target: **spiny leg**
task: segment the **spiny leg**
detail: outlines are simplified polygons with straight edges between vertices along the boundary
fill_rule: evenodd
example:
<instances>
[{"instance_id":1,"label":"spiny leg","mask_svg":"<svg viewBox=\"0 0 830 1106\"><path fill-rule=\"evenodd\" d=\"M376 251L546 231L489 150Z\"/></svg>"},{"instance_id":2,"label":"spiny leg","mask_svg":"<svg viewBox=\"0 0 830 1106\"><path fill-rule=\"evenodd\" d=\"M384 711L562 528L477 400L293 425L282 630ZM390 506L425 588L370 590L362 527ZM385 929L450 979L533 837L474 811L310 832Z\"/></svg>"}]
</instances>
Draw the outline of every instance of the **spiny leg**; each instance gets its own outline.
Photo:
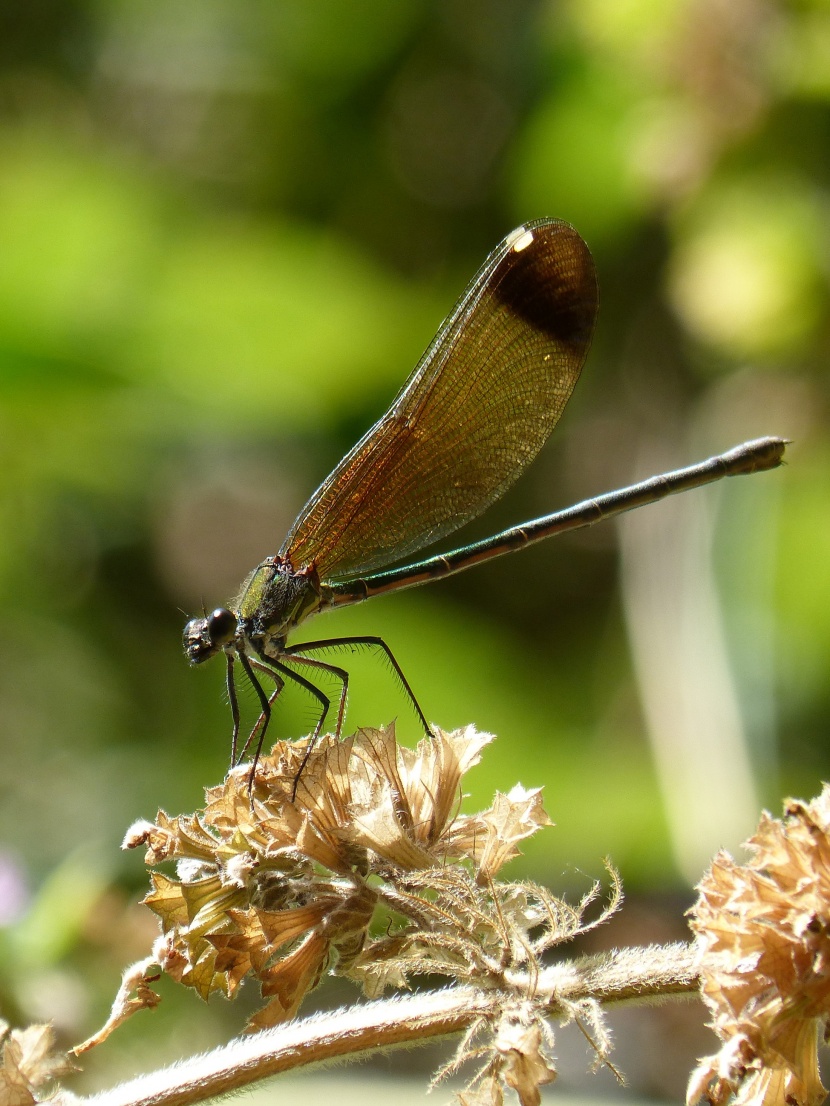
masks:
<instances>
[{"instance_id":1,"label":"spiny leg","mask_svg":"<svg viewBox=\"0 0 830 1106\"><path fill-rule=\"evenodd\" d=\"M341 646L362 645L381 649L391 664L424 729L424 733L431 738L433 736L429 724L411 687L394 655L389 647L381 637L341 637L297 644L284 650L286 655Z\"/></svg>"},{"instance_id":2,"label":"spiny leg","mask_svg":"<svg viewBox=\"0 0 830 1106\"><path fill-rule=\"evenodd\" d=\"M258 736L256 751L253 758L249 780L249 793L252 788L255 771L271 715L271 701L256 677L251 661L241 651L238 655L240 663L257 695L261 705L261 717L265 718ZM243 755L251 743L256 727L255 726L242 751Z\"/></svg>"},{"instance_id":3,"label":"spiny leg","mask_svg":"<svg viewBox=\"0 0 830 1106\"><path fill-rule=\"evenodd\" d=\"M309 657L304 656L301 650L302 646L286 649L283 654L292 663L300 664L327 672L340 680L341 684L335 734L338 739L342 736L342 729L345 713L349 681L349 674L346 670L334 665ZM315 732L319 737L320 725Z\"/></svg>"},{"instance_id":4,"label":"spiny leg","mask_svg":"<svg viewBox=\"0 0 830 1106\"><path fill-rule=\"evenodd\" d=\"M244 757L254 739L261 733L256 760L263 744L268 721L273 710L273 704L285 686L285 682L281 676L269 666L255 660L248 658L252 668L268 676L275 684L275 689L268 697L268 704L271 709L267 718L265 713L261 712L239 755L239 762Z\"/></svg>"},{"instance_id":5,"label":"spiny leg","mask_svg":"<svg viewBox=\"0 0 830 1106\"><path fill-rule=\"evenodd\" d=\"M231 767L235 766L237 762L237 749L240 726L240 715L234 677L234 657L233 653L226 653L227 664L226 679L227 691L233 719L232 750Z\"/></svg>"},{"instance_id":6,"label":"spiny leg","mask_svg":"<svg viewBox=\"0 0 830 1106\"><path fill-rule=\"evenodd\" d=\"M316 742L321 732L331 704L330 700L319 688L304 677L278 661L273 661L274 668L303 687L315 697L322 706L322 711L308 744L299 769L295 778L292 791L292 802L295 801L298 784ZM315 667L332 669L332 666L327 666L320 662L312 662Z\"/></svg>"}]
</instances>

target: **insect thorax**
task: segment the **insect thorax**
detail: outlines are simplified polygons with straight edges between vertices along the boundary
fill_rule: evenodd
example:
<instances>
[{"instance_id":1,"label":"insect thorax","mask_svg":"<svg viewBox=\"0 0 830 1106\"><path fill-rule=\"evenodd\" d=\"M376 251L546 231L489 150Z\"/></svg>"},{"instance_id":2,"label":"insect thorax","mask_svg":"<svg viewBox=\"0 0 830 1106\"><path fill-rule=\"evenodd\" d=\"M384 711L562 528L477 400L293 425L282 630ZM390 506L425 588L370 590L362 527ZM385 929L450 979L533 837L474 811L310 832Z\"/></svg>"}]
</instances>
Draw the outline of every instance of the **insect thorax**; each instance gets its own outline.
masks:
<instances>
[{"instance_id":1,"label":"insect thorax","mask_svg":"<svg viewBox=\"0 0 830 1106\"><path fill-rule=\"evenodd\" d=\"M259 654L270 654L269 644L273 642L280 647L292 629L320 607L319 581L312 566L295 572L290 564L274 556L257 566L245 582L237 607L240 626L244 636Z\"/></svg>"}]
</instances>

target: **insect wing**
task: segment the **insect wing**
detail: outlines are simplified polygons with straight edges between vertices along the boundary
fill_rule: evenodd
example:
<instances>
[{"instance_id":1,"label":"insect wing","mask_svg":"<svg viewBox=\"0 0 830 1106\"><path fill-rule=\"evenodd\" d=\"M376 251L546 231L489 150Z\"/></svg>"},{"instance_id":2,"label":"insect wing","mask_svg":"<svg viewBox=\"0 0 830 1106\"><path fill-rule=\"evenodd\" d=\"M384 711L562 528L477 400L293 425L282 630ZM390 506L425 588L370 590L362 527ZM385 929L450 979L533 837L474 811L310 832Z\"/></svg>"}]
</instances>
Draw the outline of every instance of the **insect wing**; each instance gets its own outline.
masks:
<instances>
[{"instance_id":1,"label":"insect wing","mask_svg":"<svg viewBox=\"0 0 830 1106\"><path fill-rule=\"evenodd\" d=\"M576 383L589 348L599 301L594 265L586 244L572 227L560 221L541 220L516 229L493 251L456 305L387 412L354 447L312 497L296 521L280 552L297 570L314 562L322 580L346 579L375 571L407 556L462 526L499 498L535 457L557 422Z\"/></svg>"}]
</instances>

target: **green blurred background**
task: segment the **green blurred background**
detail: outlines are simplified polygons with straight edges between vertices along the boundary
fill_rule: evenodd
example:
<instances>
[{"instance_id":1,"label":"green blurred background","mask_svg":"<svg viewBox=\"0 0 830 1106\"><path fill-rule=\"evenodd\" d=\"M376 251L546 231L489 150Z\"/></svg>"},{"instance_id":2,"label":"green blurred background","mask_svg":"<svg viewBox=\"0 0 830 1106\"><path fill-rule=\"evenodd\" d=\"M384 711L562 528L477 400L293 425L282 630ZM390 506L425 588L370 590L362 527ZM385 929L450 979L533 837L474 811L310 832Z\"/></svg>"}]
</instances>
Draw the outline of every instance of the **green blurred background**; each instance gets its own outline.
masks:
<instances>
[{"instance_id":1,"label":"green blurred background","mask_svg":"<svg viewBox=\"0 0 830 1106\"><path fill-rule=\"evenodd\" d=\"M570 220L590 243L599 271L603 307L585 375L552 441L519 486L463 536L473 538L765 433L793 438L787 469L690 495L420 590L340 611L303 627L304 635L383 634L432 719L447 728L471 722L500 736L470 780L471 807L516 782L543 787L555 822L513 869L579 894L610 854L621 870L631 901L605 943L683 938L682 913L709 855L746 837L763 803L776 812L785 793L813 796L830 772L830 565L828 399L830 236L830 5L824 0L436 0L271 0L28 0L0 9L0 788L0 1010L14 1021L51 1017L73 1042L101 1023L124 964L146 953L155 925L143 907L141 858L117 848L134 817L193 810L227 766L230 724L220 663L189 671L179 644L185 617L227 601L254 563L276 550L302 502L386 406L485 254L516 224L546 214ZM245 1004L208 1006L167 986L161 1009L141 1016L87 1062L93 1084L227 1038L243 1024ZM713 1049L697 1011L633 1023L634 1049L620 1023L621 1061L639 1095L677 1095L694 1054ZM368 655L355 659L349 725L398 720L401 736L416 741L417 726L385 666ZM313 722L313 704L294 691L276 712L274 736L298 736ZM562 1038L560 1052L573 1087L587 1064L582 1044ZM420 1062L390 1057L387 1073Z\"/></svg>"}]
</instances>

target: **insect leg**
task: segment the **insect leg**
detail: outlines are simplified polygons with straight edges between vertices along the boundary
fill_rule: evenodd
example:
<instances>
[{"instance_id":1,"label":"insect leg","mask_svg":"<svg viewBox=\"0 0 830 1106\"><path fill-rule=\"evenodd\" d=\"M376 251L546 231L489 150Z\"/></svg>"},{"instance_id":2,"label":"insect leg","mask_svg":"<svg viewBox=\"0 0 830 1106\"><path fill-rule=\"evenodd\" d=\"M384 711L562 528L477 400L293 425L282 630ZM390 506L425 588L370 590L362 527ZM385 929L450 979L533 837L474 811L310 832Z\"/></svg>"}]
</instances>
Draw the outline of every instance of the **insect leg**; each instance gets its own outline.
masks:
<instances>
[{"instance_id":1,"label":"insect leg","mask_svg":"<svg viewBox=\"0 0 830 1106\"><path fill-rule=\"evenodd\" d=\"M241 651L238 655L240 663L255 691L260 701L261 707L261 717L264 721L259 731L256 748L251 767L249 782L249 792L252 786L257 762L259 758L271 715L271 700L264 690L256 677L252 663ZM258 725L258 720L241 753L244 755L252 741ZM263 670L265 666L257 666Z\"/></svg>"},{"instance_id":2,"label":"insect leg","mask_svg":"<svg viewBox=\"0 0 830 1106\"><path fill-rule=\"evenodd\" d=\"M272 712L273 704L285 686L285 682L281 676L269 666L248 657L249 664L252 668L268 676L275 684L275 688L268 698L269 712L267 716L263 710L260 714L239 755L238 759L233 763L239 763L245 755L253 741L261 731L257 754L254 760L258 758L261 747L264 741L265 731Z\"/></svg>"},{"instance_id":3,"label":"insect leg","mask_svg":"<svg viewBox=\"0 0 830 1106\"><path fill-rule=\"evenodd\" d=\"M234 655L229 652L226 656L227 663L226 680L227 691L233 719L232 748L231 767L237 763L237 748L240 726L240 716L234 676Z\"/></svg>"},{"instance_id":4,"label":"insect leg","mask_svg":"<svg viewBox=\"0 0 830 1106\"><path fill-rule=\"evenodd\" d=\"M340 680L341 684L335 734L338 739L341 737L346 705L349 680L349 674L346 670L334 665L304 655L304 645L299 645L284 650L284 655L294 663L301 664L328 672ZM315 733L319 734L319 727Z\"/></svg>"},{"instance_id":5,"label":"insect leg","mask_svg":"<svg viewBox=\"0 0 830 1106\"><path fill-rule=\"evenodd\" d=\"M330 700L321 690L303 676L278 661L274 661L273 666L284 675L302 686L314 696L322 706L322 711L307 747L300 766L294 781L292 792L292 803L296 797L298 784L316 742L321 732L331 704ZM310 661L314 667L329 669L337 674L338 670L321 662ZM290 657L291 660L311 660L308 658L300 658ZM347 683L347 675L343 674Z\"/></svg>"},{"instance_id":6,"label":"insect leg","mask_svg":"<svg viewBox=\"0 0 830 1106\"><path fill-rule=\"evenodd\" d=\"M285 653L289 655L300 651L304 653L318 649L335 648L339 646L364 645L382 650L391 664L399 680L423 727L425 735L432 737L432 732L421 707L411 687L394 655L389 647L381 637L342 637L302 643L286 648Z\"/></svg>"}]
</instances>

